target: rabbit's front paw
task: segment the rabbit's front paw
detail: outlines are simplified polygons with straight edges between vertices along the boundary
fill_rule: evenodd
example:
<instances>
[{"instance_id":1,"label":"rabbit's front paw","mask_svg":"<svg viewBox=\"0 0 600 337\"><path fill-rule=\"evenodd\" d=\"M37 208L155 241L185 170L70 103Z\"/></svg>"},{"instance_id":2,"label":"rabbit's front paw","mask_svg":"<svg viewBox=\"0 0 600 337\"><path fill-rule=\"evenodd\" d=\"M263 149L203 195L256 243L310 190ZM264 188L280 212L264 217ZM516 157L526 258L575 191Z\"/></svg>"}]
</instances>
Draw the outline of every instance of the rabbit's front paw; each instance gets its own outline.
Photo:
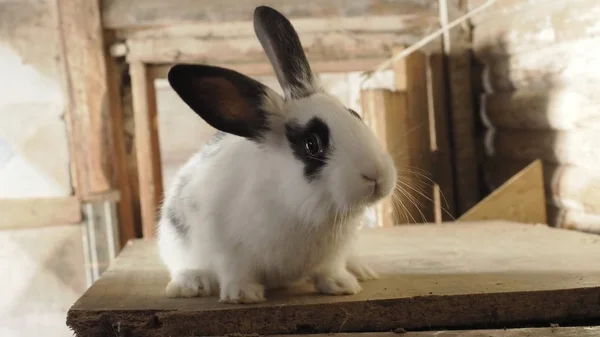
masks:
<instances>
[{"instance_id":1,"label":"rabbit's front paw","mask_svg":"<svg viewBox=\"0 0 600 337\"><path fill-rule=\"evenodd\" d=\"M318 291L324 294L333 295L353 295L363 291L356 277L344 270L345 271L332 274L317 275L315 278L315 285Z\"/></svg>"},{"instance_id":2,"label":"rabbit's front paw","mask_svg":"<svg viewBox=\"0 0 600 337\"><path fill-rule=\"evenodd\" d=\"M227 303L240 303L247 304L265 302L264 292L264 288L262 285L255 283L238 284L236 283L229 283L222 287L220 299L220 302Z\"/></svg>"},{"instance_id":3,"label":"rabbit's front paw","mask_svg":"<svg viewBox=\"0 0 600 337\"><path fill-rule=\"evenodd\" d=\"M183 297L187 297L210 296L216 287L215 282L211 276L207 273L199 270L185 270L175 274L169 283L166 287L166 296L172 298Z\"/></svg>"}]
</instances>

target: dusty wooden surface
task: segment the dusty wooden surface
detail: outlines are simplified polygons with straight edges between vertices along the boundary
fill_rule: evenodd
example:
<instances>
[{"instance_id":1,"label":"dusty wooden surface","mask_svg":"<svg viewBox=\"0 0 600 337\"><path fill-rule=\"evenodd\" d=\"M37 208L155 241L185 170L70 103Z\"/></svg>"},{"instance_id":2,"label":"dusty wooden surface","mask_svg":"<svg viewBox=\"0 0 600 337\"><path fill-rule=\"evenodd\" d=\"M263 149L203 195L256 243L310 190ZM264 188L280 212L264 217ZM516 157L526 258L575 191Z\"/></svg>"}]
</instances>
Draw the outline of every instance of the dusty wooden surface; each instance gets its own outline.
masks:
<instances>
[{"instance_id":1,"label":"dusty wooden surface","mask_svg":"<svg viewBox=\"0 0 600 337\"><path fill-rule=\"evenodd\" d=\"M540 226L498 222L452 223L437 225L401 226L363 231L360 244L364 257L383 277L379 280L365 283L363 292L355 296L333 297L317 295L311 286L267 293L268 302L252 306L219 304L215 297L188 299L166 299L163 292L168 279L165 269L159 264L153 241L133 241L105 273L73 306L68 313L67 324L80 336L112 336L116 330L128 336L167 336L222 335L233 333L253 333L262 334L385 331L401 328L409 330L482 326L488 328L517 327L530 324L545 326L554 323L600 321L600 240L598 236Z\"/></svg>"},{"instance_id":2,"label":"dusty wooden surface","mask_svg":"<svg viewBox=\"0 0 600 337\"><path fill-rule=\"evenodd\" d=\"M458 220L463 221L502 220L509 220L522 223L541 224L547 224L543 172L543 166L541 160L536 160L518 172L463 215Z\"/></svg>"}]
</instances>

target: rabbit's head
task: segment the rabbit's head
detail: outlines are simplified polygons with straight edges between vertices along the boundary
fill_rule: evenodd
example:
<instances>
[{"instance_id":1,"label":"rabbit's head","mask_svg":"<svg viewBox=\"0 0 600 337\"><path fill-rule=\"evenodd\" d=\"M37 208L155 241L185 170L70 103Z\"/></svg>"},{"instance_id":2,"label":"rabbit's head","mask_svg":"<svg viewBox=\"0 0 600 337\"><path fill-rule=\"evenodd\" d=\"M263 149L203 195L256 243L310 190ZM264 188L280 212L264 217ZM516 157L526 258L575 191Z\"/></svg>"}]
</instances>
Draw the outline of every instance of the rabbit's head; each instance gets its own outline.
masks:
<instances>
[{"instance_id":1,"label":"rabbit's head","mask_svg":"<svg viewBox=\"0 0 600 337\"><path fill-rule=\"evenodd\" d=\"M288 19L271 7L262 6L255 9L254 17L255 31L271 63L284 93L284 97L259 82L232 70L211 66L182 64L172 67L167 77L170 84L182 99L201 117L213 127L224 132L242 137L259 144L266 149L291 158L303 169L290 174L298 174L319 196L327 196L331 205L335 205L338 210L356 210L361 209L389 195L395 186L396 170L390 155L382 149L373 133L363 122L358 114L345 106L336 98L325 92L321 87L308 62L297 33Z\"/></svg>"}]
</instances>

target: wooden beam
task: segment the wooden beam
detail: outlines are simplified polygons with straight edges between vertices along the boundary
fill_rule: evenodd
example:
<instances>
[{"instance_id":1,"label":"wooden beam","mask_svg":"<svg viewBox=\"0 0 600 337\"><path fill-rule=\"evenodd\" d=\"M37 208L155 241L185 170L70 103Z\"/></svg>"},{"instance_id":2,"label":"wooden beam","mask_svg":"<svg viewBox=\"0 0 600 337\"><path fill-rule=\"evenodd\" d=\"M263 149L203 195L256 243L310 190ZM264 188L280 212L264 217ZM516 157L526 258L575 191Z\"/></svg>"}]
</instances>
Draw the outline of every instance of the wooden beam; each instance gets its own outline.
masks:
<instances>
[{"instance_id":1,"label":"wooden beam","mask_svg":"<svg viewBox=\"0 0 600 337\"><path fill-rule=\"evenodd\" d=\"M136 154L138 170L142 228L143 238L155 236L158 207L163 197L163 186L160 153L155 87L153 78L148 73L146 65L140 62L130 63L130 69L134 117L135 121L135 138Z\"/></svg>"},{"instance_id":2,"label":"wooden beam","mask_svg":"<svg viewBox=\"0 0 600 337\"><path fill-rule=\"evenodd\" d=\"M104 46L100 18L100 9L97 1L77 0L57 1L58 17L61 40L61 51L67 106L65 117L69 134L73 184L76 195L84 198L89 195L110 190L115 184L115 169L113 165L115 154L112 145L111 114L108 93L106 67L103 50Z\"/></svg>"},{"instance_id":3,"label":"wooden beam","mask_svg":"<svg viewBox=\"0 0 600 337\"><path fill-rule=\"evenodd\" d=\"M542 161L536 160L518 173L465 213L457 220L467 222L490 220L502 220L525 223L538 224L547 224L545 195L544 186Z\"/></svg>"},{"instance_id":4,"label":"wooden beam","mask_svg":"<svg viewBox=\"0 0 600 337\"><path fill-rule=\"evenodd\" d=\"M460 27L450 31L444 40L444 50L446 57L447 85L450 114L451 136L451 141L453 149L453 161L455 172L455 184L457 212L461 214L476 204L480 199L480 184L478 170L478 152L476 144L475 115L471 82L471 60L469 52L470 31ZM448 23L465 13L464 2L459 0L443 0L447 5L448 11L440 13L440 19L442 23Z\"/></svg>"},{"instance_id":5,"label":"wooden beam","mask_svg":"<svg viewBox=\"0 0 600 337\"><path fill-rule=\"evenodd\" d=\"M146 63L153 63L196 62L213 64L234 63L269 63L258 39L254 36L222 38L168 37L137 39L130 39L126 40L127 50L127 59L131 62L138 61ZM391 48L408 43L423 35L424 31L416 31L411 34L396 32L348 32L331 30L333 31L302 34L300 38L309 61L340 61L369 58L383 58L389 56Z\"/></svg>"},{"instance_id":6,"label":"wooden beam","mask_svg":"<svg viewBox=\"0 0 600 337\"><path fill-rule=\"evenodd\" d=\"M253 0L240 2L236 0L205 1L185 0L173 0L166 2L159 0L107 0L103 2L103 21L104 27L112 29L120 29L140 27L163 26L204 22L215 24L221 22L252 21L252 14L255 8L260 5L272 5L286 16L293 18L338 17L360 17L384 13L390 15L405 15L410 12L418 18L422 14L435 13L437 9L437 0L341 0L333 2L326 0L315 0L308 2L300 2L293 0L265 1Z\"/></svg>"},{"instance_id":7,"label":"wooden beam","mask_svg":"<svg viewBox=\"0 0 600 337\"><path fill-rule=\"evenodd\" d=\"M51 226L58 226L70 224L78 224L82 222L81 203L77 197L59 197L55 198L19 199L6 199L0 200L0 229L16 229L35 228Z\"/></svg>"},{"instance_id":8,"label":"wooden beam","mask_svg":"<svg viewBox=\"0 0 600 337\"><path fill-rule=\"evenodd\" d=\"M293 17L289 18L294 28L300 36L344 31L350 34L357 33L380 33L411 34L418 31L427 30L439 24L437 15L432 11L427 13L415 12L409 12L393 15L381 13L372 15L351 16L301 17ZM114 32L119 40L173 39L185 38L204 39L222 39L247 37L256 39L251 12L247 17L240 21L225 21L221 22L201 21L189 24L179 22L167 25L138 28L121 29Z\"/></svg>"},{"instance_id":9,"label":"wooden beam","mask_svg":"<svg viewBox=\"0 0 600 337\"><path fill-rule=\"evenodd\" d=\"M311 69L316 73L337 73L356 72L370 70L388 58L386 57L332 61L311 61ZM264 63L221 64L223 63L214 64L212 65L228 68L239 72L248 76L275 76L271 63L262 62ZM172 66L172 64L163 64L159 65L149 65L149 74L155 78L167 78L168 71Z\"/></svg>"}]
</instances>

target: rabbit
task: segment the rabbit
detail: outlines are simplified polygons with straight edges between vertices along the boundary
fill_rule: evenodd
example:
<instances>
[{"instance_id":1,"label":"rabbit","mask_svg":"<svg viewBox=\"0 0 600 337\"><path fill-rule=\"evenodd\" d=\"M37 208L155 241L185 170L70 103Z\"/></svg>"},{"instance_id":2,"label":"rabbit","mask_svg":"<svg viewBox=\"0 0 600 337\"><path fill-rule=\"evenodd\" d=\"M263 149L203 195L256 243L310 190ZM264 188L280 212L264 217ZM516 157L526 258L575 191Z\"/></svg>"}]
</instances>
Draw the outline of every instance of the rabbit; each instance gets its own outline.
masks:
<instances>
[{"instance_id":1,"label":"rabbit","mask_svg":"<svg viewBox=\"0 0 600 337\"><path fill-rule=\"evenodd\" d=\"M259 5L254 12L254 29L283 90L284 97L259 82L233 70L208 65L176 64L169 70L168 81L179 97L199 116L218 131L210 141L181 167L167 191L161 207L158 228L159 256L171 275L165 290L167 297L218 296L219 302L247 304L265 302L265 290L286 287L305 281L311 282L319 293L325 295L353 295L363 290L359 282L380 278L360 257L355 246L361 218L365 209L391 194L395 186L397 172L391 156L380 147L376 137L356 112L347 108L337 99L324 91L311 69L296 31L288 19L273 8Z\"/></svg>"}]
</instances>

